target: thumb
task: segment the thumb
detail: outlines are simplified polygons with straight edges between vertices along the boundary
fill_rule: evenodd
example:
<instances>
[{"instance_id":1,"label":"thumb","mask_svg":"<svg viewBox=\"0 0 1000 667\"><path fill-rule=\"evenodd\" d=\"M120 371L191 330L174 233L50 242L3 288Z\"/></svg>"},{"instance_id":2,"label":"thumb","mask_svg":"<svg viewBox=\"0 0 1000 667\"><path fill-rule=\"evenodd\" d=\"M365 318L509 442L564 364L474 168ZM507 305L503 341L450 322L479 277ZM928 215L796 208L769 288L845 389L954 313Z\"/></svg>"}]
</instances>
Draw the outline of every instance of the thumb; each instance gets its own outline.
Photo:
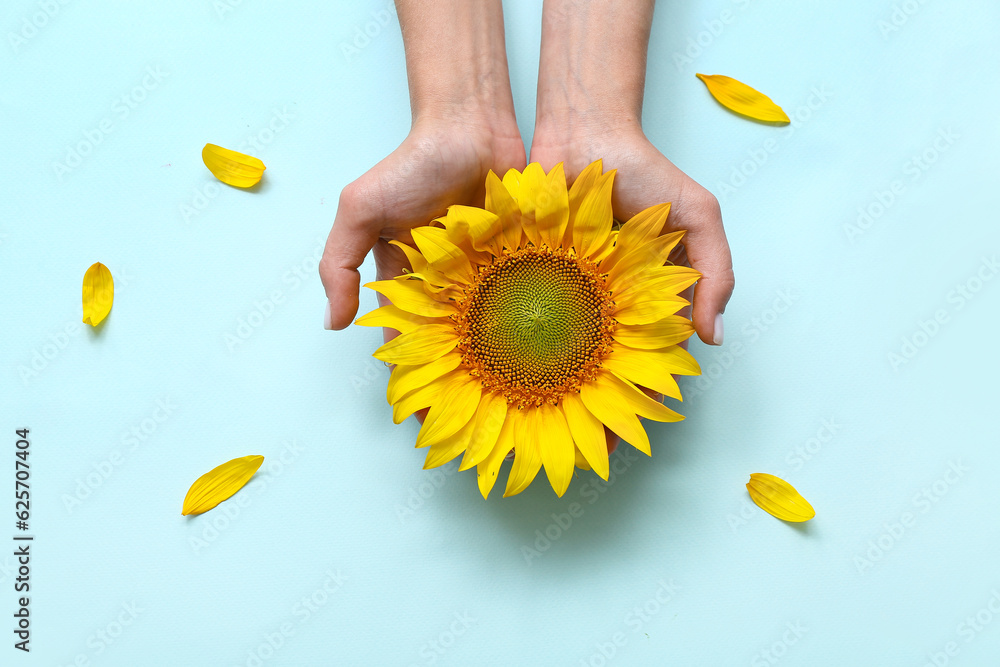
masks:
<instances>
[{"instance_id":1,"label":"thumb","mask_svg":"<svg viewBox=\"0 0 1000 667\"><path fill-rule=\"evenodd\" d=\"M378 239L381 225L374 207L363 197L356 194L355 186L351 184L346 187L341 194L335 221L327 240L323 256L319 265L320 275L328 301L324 324L325 329L343 329L353 321L359 306L360 275L359 268Z\"/></svg>"}]
</instances>

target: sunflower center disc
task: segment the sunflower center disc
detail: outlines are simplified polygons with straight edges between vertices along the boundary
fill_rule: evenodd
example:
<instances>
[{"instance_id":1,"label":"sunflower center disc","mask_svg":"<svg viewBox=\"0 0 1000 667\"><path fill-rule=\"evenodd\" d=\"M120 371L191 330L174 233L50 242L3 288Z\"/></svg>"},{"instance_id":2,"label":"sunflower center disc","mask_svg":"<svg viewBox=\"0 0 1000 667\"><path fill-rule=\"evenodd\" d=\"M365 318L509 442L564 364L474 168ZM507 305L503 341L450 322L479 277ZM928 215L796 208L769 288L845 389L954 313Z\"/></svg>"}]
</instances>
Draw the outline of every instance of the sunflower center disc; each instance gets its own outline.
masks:
<instances>
[{"instance_id":1,"label":"sunflower center disc","mask_svg":"<svg viewBox=\"0 0 1000 667\"><path fill-rule=\"evenodd\" d=\"M562 394L575 388L593 372L609 345L613 321L610 315L610 298L596 269L558 251L543 248L523 250L508 256L481 271L479 280L469 294L459 323L463 334L462 350L465 363L478 371L485 387L503 392L511 402L540 404L544 400L556 403Z\"/></svg>"}]
</instances>

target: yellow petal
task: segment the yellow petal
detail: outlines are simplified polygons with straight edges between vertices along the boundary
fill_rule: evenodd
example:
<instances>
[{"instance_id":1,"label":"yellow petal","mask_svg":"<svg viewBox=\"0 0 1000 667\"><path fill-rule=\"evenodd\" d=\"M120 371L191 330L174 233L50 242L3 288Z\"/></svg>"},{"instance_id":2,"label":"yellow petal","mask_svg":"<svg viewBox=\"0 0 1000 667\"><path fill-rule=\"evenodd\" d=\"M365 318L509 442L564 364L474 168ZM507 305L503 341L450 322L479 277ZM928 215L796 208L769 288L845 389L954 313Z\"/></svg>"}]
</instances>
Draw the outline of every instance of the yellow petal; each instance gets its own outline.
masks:
<instances>
[{"instance_id":1,"label":"yellow petal","mask_svg":"<svg viewBox=\"0 0 1000 667\"><path fill-rule=\"evenodd\" d=\"M578 448L574 447L574 456L575 460L574 462L576 467L585 470L591 470L591 467L582 453Z\"/></svg>"},{"instance_id":2,"label":"yellow petal","mask_svg":"<svg viewBox=\"0 0 1000 667\"><path fill-rule=\"evenodd\" d=\"M592 469L602 478L607 480L609 475L609 462L604 424L584 406L579 394L569 393L563 396L562 404L576 447Z\"/></svg>"},{"instance_id":3,"label":"yellow petal","mask_svg":"<svg viewBox=\"0 0 1000 667\"><path fill-rule=\"evenodd\" d=\"M399 424L418 410L428 407L440 400L441 392L460 375L468 377L467 371L457 370L446 374L408 393L398 402L393 405L393 422Z\"/></svg>"},{"instance_id":4,"label":"yellow petal","mask_svg":"<svg viewBox=\"0 0 1000 667\"><path fill-rule=\"evenodd\" d=\"M233 459L215 468L198 478L191 486L183 502L182 515L200 514L210 510L233 495L243 487L260 467L265 457L258 455L252 455Z\"/></svg>"},{"instance_id":5,"label":"yellow petal","mask_svg":"<svg viewBox=\"0 0 1000 667\"><path fill-rule=\"evenodd\" d=\"M540 440L539 410L530 407L520 410L516 410L507 418L513 420L514 448L514 461L504 494L505 498L519 493L528 487L534 479L541 468L542 462L540 450L541 445Z\"/></svg>"},{"instance_id":6,"label":"yellow petal","mask_svg":"<svg viewBox=\"0 0 1000 667\"><path fill-rule=\"evenodd\" d=\"M247 188L257 184L261 179L266 166L258 158L234 151L210 143L205 145L202 153L203 161L208 169L221 181L229 185L242 188Z\"/></svg>"},{"instance_id":7,"label":"yellow petal","mask_svg":"<svg viewBox=\"0 0 1000 667\"><path fill-rule=\"evenodd\" d=\"M613 182L616 170L611 170L597 178L593 187L584 197L572 222L573 245L578 256L586 257L606 243L612 230L613 223L612 198Z\"/></svg>"},{"instance_id":8,"label":"yellow petal","mask_svg":"<svg viewBox=\"0 0 1000 667\"><path fill-rule=\"evenodd\" d=\"M481 388L477 380L468 376L460 376L446 387L438 400L433 403L425 419L416 441L416 447L419 448L436 444L455 434L467 425L473 418L481 397Z\"/></svg>"},{"instance_id":9,"label":"yellow petal","mask_svg":"<svg viewBox=\"0 0 1000 667\"><path fill-rule=\"evenodd\" d=\"M624 255L609 271L607 282L608 287L615 293L623 291L635 281L650 271L662 267L668 259L671 252L681 240L685 232L679 231L658 237L638 247Z\"/></svg>"},{"instance_id":10,"label":"yellow petal","mask_svg":"<svg viewBox=\"0 0 1000 667\"><path fill-rule=\"evenodd\" d=\"M682 266L662 266L650 270L635 277L631 285L625 286L615 294L616 303L626 302L632 298L650 293L669 294L678 294L698 280L701 275L697 270Z\"/></svg>"},{"instance_id":11,"label":"yellow petal","mask_svg":"<svg viewBox=\"0 0 1000 667\"><path fill-rule=\"evenodd\" d=\"M580 395L584 404L589 411L620 437L647 455L651 455L648 437L636 415L662 422L670 422L683 420L683 416L652 399L631 383L609 371L599 373L595 381L584 384Z\"/></svg>"},{"instance_id":12,"label":"yellow petal","mask_svg":"<svg viewBox=\"0 0 1000 667\"><path fill-rule=\"evenodd\" d=\"M385 295L393 304L401 309L414 314L429 317L439 317L451 315L456 312L455 306L445 301L436 300L427 294L421 284L422 280L384 280L367 283L365 286Z\"/></svg>"},{"instance_id":13,"label":"yellow petal","mask_svg":"<svg viewBox=\"0 0 1000 667\"><path fill-rule=\"evenodd\" d=\"M762 509L776 518L792 522L803 522L815 517L815 512L811 505L787 482L773 475L762 473L755 473L750 475L750 480L746 485L752 500Z\"/></svg>"},{"instance_id":14,"label":"yellow petal","mask_svg":"<svg viewBox=\"0 0 1000 667\"><path fill-rule=\"evenodd\" d=\"M737 80L724 75L704 75L700 73L695 75L703 81L714 98L721 104L732 111L749 118L766 122L789 123L790 119L781 108L777 105L767 96Z\"/></svg>"},{"instance_id":15,"label":"yellow petal","mask_svg":"<svg viewBox=\"0 0 1000 667\"><path fill-rule=\"evenodd\" d=\"M563 164L559 162L544 179L542 189L535 195L536 209L536 224L541 240L552 248L560 247L563 243L568 221L568 196Z\"/></svg>"},{"instance_id":16,"label":"yellow petal","mask_svg":"<svg viewBox=\"0 0 1000 667\"><path fill-rule=\"evenodd\" d=\"M445 355L457 346L459 339L452 325L433 324L421 327L392 339L380 347L373 355L377 359L392 364L408 365L425 364L433 361Z\"/></svg>"},{"instance_id":17,"label":"yellow petal","mask_svg":"<svg viewBox=\"0 0 1000 667\"><path fill-rule=\"evenodd\" d=\"M616 299L616 308L614 314L614 319L621 324L631 325L648 324L674 314L689 304L687 300L675 295L665 296L654 293L635 293L627 299Z\"/></svg>"},{"instance_id":18,"label":"yellow petal","mask_svg":"<svg viewBox=\"0 0 1000 667\"><path fill-rule=\"evenodd\" d=\"M511 250L519 249L521 240L520 211L516 201L500 179L492 170L487 174L485 208L498 216L501 233L500 243ZM495 253L499 255L500 248L497 248Z\"/></svg>"},{"instance_id":19,"label":"yellow petal","mask_svg":"<svg viewBox=\"0 0 1000 667\"><path fill-rule=\"evenodd\" d=\"M521 412L512 408L508 413L495 445L488 455L477 466L478 485L485 500L495 484L500 467L508 453L513 449L515 424L514 416Z\"/></svg>"},{"instance_id":20,"label":"yellow petal","mask_svg":"<svg viewBox=\"0 0 1000 667\"><path fill-rule=\"evenodd\" d=\"M601 363L604 368L638 385L678 400L683 399L676 381L673 377L668 355L664 355L657 351L646 351L636 350L623 346L619 346Z\"/></svg>"},{"instance_id":21,"label":"yellow petal","mask_svg":"<svg viewBox=\"0 0 1000 667\"><path fill-rule=\"evenodd\" d=\"M575 449L572 436L562 409L544 402L537 410L538 414L536 421L538 431L536 436L539 440L539 445L542 463L549 481L557 496L562 497L572 478L575 465Z\"/></svg>"},{"instance_id":22,"label":"yellow petal","mask_svg":"<svg viewBox=\"0 0 1000 667\"><path fill-rule=\"evenodd\" d=\"M442 322L441 318L431 318L412 314L390 304L376 309L357 319L354 323L361 326L376 327L384 327L394 329L404 334L422 325Z\"/></svg>"},{"instance_id":23,"label":"yellow petal","mask_svg":"<svg viewBox=\"0 0 1000 667\"><path fill-rule=\"evenodd\" d=\"M423 226L411 230L411 234L419 250L433 268L454 281L463 282L470 282L472 278L472 268L468 258L457 245L448 240L446 230L435 227Z\"/></svg>"},{"instance_id":24,"label":"yellow petal","mask_svg":"<svg viewBox=\"0 0 1000 667\"><path fill-rule=\"evenodd\" d=\"M101 322L109 313L112 307L114 294L114 285L112 275L106 266L99 262L89 267L84 276L82 288L83 322L95 326Z\"/></svg>"},{"instance_id":25,"label":"yellow petal","mask_svg":"<svg viewBox=\"0 0 1000 667\"><path fill-rule=\"evenodd\" d=\"M535 246L539 246L541 239L536 221L536 197L544 188L546 174L538 163L530 163L525 168L519 179L519 194L515 197L521 212L522 229L525 235Z\"/></svg>"},{"instance_id":26,"label":"yellow petal","mask_svg":"<svg viewBox=\"0 0 1000 667\"><path fill-rule=\"evenodd\" d=\"M460 472L466 470L480 463L493 450L507 416L508 408L506 400L501 393L487 392L482 395L476 414L474 431L468 442L467 448L459 467Z\"/></svg>"},{"instance_id":27,"label":"yellow petal","mask_svg":"<svg viewBox=\"0 0 1000 667\"><path fill-rule=\"evenodd\" d=\"M387 401L390 405L398 402L409 393L456 369L461 361L461 354L456 351L451 351L437 359L424 364L412 365L398 365L392 370L387 387Z\"/></svg>"},{"instance_id":28,"label":"yellow petal","mask_svg":"<svg viewBox=\"0 0 1000 667\"><path fill-rule=\"evenodd\" d=\"M629 325L620 324L615 330L613 334L614 339L626 346L633 348L650 350L664 348L678 343L690 337L694 331L693 323L686 318L680 316L672 315L647 324Z\"/></svg>"},{"instance_id":29,"label":"yellow petal","mask_svg":"<svg viewBox=\"0 0 1000 667\"><path fill-rule=\"evenodd\" d=\"M444 464L452 460L466 449L475 427L475 419L472 419L455 434L438 443L431 445L428 449L423 469L430 469Z\"/></svg>"},{"instance_id":30,"label":"yellow petal","mask_svg":"<svg viewBox=\"0 0 1000 667\"><path fill-rule=\"evenodd\" d=\"M575 219L577 212L585 197L594 187L598 179L602 174L602 160L598 159L586 167L582 171L574 181L568 192L568 200L571 225L573 219Z\"/></svg>"},{"instance_id":31,"label":"yellow petal","mask_svg":"<svg viewBox=\"0 0 1000 667\"><path fill-rule=\"evenodd\" d=\"M617 237L615 246L611 253L601 261L601 271L606 273L628 252L656 238L663 229L671 208L671 203L662 203L648 208L638 213L622 225Z\"/></svg>"}]
</instances>

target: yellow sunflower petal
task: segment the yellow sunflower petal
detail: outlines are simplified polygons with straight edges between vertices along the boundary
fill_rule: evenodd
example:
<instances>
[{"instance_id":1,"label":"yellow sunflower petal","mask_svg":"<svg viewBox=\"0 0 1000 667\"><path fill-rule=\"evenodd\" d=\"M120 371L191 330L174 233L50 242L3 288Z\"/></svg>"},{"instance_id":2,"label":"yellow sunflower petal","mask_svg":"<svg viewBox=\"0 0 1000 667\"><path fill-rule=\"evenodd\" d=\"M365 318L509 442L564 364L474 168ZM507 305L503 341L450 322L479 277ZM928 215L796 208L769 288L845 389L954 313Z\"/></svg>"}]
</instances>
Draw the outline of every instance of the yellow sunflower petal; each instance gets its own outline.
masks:
<instances>
[{"instance_id":1,"label":"yellow sunflower petal","mask_svg":"<svg viewBox=\"0 0 1000 667\"><path fill-rule=\"evenodd\" d=\"M233 459L215 468L198 478L192 485L187 493L183 503L182 515L200 514L210 510L233 495L243 487L261 466L265 457L258 455L252 455Z\"/></svg>"},{"instance_id":2,"label":"yellow sunflower petal","mask_svg":"<svg viewBox=\"0 0 1000 667\"><path fill-rule=\"evenodd\" d=\"M479 383L473 378L466 376L456 380L445 388L443 394L431 407L418 435L416 444L418 448L436 444L453 435L466 426L473 417L480 401L481 391Z\"/></svg>"},{"instance_id":3,"label":"yellow sunflower petal","mask_svg":"<svg viewBox=\"0 0 1000 667\"><path fill-rule=\"evenodd\" d=\"M670 211L671 203L663 203L649 207L638 213L621 226L617 236L615 247L601 262L601 272L609 272L613 265L631 250L640 246L656 238L663 229Z\"/></svg>"},{"instance_id":4,"label":"yellow sunflower petal","mask_svg":"<svg viewBox=\"0 0 1000 667\"><path fill-rule=\"evenodd\" d=\"M655 293L636 296L620 302L616 299L615 320L621 324L630 325L648 324L674 314L689 304L687 300L677 296L670 296L662 299Z\"/></svg>"},{"instance_id":5,"label":"yellow sunflower petal","mask_svg":"<svg viewBox=\"0 0 1000 667\"><path fill-rule=\"evenodd\" d=\"M394 329L403 334L423 325L442 322L441 318L433 318L415 315L390 304L379 308L364 315L355 321L356 325L371 327L384 327Z\"/></svg>"},{"instance_id":6,"label":"yellow sunflower petal","mask_svg":"<svg viewBox=\"0 0 1000 667\"><path fill-rule=\"evenodd\" d=\"M585 197L594 187L598 178L602 173L602 160L598 159L582 170L569 189L568 196L568 201L570 216L570 226L577 215L577 212Z\"/></svg>"},{"instance_id":7,"label":"yellow sunflower petal","mask_svg":"<svg viewBox=\"0 0 1000 667\"><path fill-rule=\"evenodd\" d=\"M812 519L815 515L815 511L808 501L802 496L787 482L773 475L762 473L755 473L750 475L750 480L746 485L752 500L762 509L776 518L792 522L802 522Z\"/></svg>"},{"instance_id":8,"label":"yellow sunflower petal","mask_svg":"<svg viewBox=\"0 0 1000 667\"><path fill-rule=\"evenodd\" d=\"M576 447L586 459L592 469L602 478L607 480L609 475L609 462L605 430L603 422L587 409L582 400L580 394L571 393L564 395L562 403L568 425L572 434Z\"/></svg>"},{"instance_id":9,"label":"yellow sunflower petal","mask_svg":"<svg viewBox=\"0 0 1000 667\"><path fill-rule=\"evenodd\" d=\"M767 96L753 88L733 78L722 75L705 75L700 73L695 75L703 81L711 94L718 102L730 110L736 113L755 120L779 123L789 123L790 119L784 111Z\"/></svg>"},{"instance_id":10,"label":"yellow sunflower petal","mask_svg":"<svg viewBox=\"0 0 1000 667\"><path fill-rule=\"evenodd\" d=\"M537 195L544 190L546 175L538 163L530 163L521 174L519 180L519 193L516 198L521 212L521 219L522 229L527 239L537 246L540 246L541 239L536 220Z\"/></svg>"},{"instance_id":11,"label":"yellow sunflower petal","mask_svg":"<svg viewBox=\"0 0 1000 667\"><path fill-rule=\"evenodd\" d=\"M516 201L508 190L496 175L491 170L486 177L486 195L485 206L488 211L492 212L498 216L501 229L500 243L512 250L519 248L521 241L520 210ZM501 249L497 248L494 253L499 255Z\"/></svg>"},{"instance_id":12,"label":"yellow sunflower petal","mask_svg":"<svg viewBox=\"0 0 1000 667\"><path fill-rule=\"evenodd\" d=\"M613 183L616 170L612 170L598 177L592 189L586 193L572 222L573 245L579 257L588 257L594 251L603 246L608 240L613 226L612 197Z\"/></svg>"},{"instance_id":13,"label":"yellow sunflower petal","mask_svg":"<svg viewBox=\"0 0 1000 667\"><path fill-rule=\"evenodd\" d=\"M615 298L616 302L626 301L630 298L651 293L668 294L678 294L688 287L697 282L701 275L698 271L689 267L679 266L662 266L651 270L636 277L634 282L617 292Z\"/></svg>"},{"instance_id":14,"label":"yellow sunflower petal","mask_svg":"<svg viewBox=\"0 0 1000 667\"><path fill-rule=\"evenodd\" d=\"M480 251L490 251L495 255L500 253L500 233L502 228L501 219L497 214L485 209L469 206L454 205L448 208L448 214L459 217L467 225L467 233L475 250Z\"/></svg>"},{"instance_id":15,"label":"yellow sunflower petal","mask_svg":"<svg viewBox=\"0 0 1000 667\"><path fill-rule=\"evenodd\" d=\"M563 163L559 163L545 177L541 191L536 194L536 209L535 213L536 225L541 241L554 248L562 246L568 223L568 196L564 171Z\"/></svg>"},{"instance_id":16,"label":"yellow sunflower petal","mask_svg":"<svg viewBox=\"0 0 1000 667\"><path fill-rule=\"evenodd\" d=\"M513 416L519 411L511 409L508 413L495 445L488 455L477 465L478 487L486 500L496 481L500 467L507 455L514 448L514 432L515 428Z\"/></svg>"},{"instance_id":17,"label":"yellow sunflower petal","mask_svg":"<svg viewBox=\"0 0 1000 667\"><path fill-rule=\"evenodd\" d=\"M266 166L257 158L209 143L204 146L202 153L203 162L206 166L217 179L229 185L242 188L247 188L257 184L261 179Z\"/></svg>"},{"instance_id":18,"label":"yellow sunflower petal","mask_svg":"<svg viewBox=\"0 0 1000 667\"><path fill-rule=\"evenodd\" d=\"M662 267L669 257L670 253L680 241L685 232L680 231L658 237L651 241L640 246L624 255L610 270L608 274L607 284L612 291L616 293L622 291L638 278L650 270Z\"/></svg>"},{"instance_id":19,"label":"yellow sunflower petal","mask_svg":"<svg viewBox=\"0 0 1000 667\"><path fill-rule=\"evenodd\" d=\"M468 283L472 277L472 267L468 258L457 245L448 240L447 232L443 229L434 227L424 226L411 230L411 234L419 250L433 268L454 281Z\"/></svg>"},{"instance_id":20,"label":"yellow sunflower petal","mask_svg":"<svg viewBox=\"0 0 1000 667\"><path fill-rule=\"evenodd\" d=\"M502 178L502 183L512 198L516 201L520 195L520 187L521 173L515 169L511 168L506 172Z\"/></svg>"},{"instance_id":21,"label":"yellow sunflower petal","mask_svg":"<svg viewBox=\"0 0 1000 667\"><path fill-rule=\"evenodd\" d=\"M603 387L600 375L598 381L584 384L580 393L581 400L588 411L608 428L626 442L647 455L651 455L649 439L641 423L627 402L613 395Z\"/></svg>"},{"instance_id":22,"label":"yellow sunflower petal","mask_svg":"<svg viewBox=\"0 0 1000 667\"><path fill-rule=\"evenodd\" d=\"M108 268L99 262L91 265L85 273L82 286L83 322L94 327L106 318L112 308L114 295L114 284L112 276Z\"/></svg>"},{"instance_id":23,"label":"yellow sunflower petal","mask_svg":"<svg viewBox=\"0 0 1000 667\"><path fill-rule=\"evenodd\" d=\"M474 431L470 439L465 453L459 467L460 471L466 470L480 463L492 450L496 444L500 433L507 416L508 408L506 400L500 393L484 392L482 396L476 414Z\"/></svg>"},{"instance_id":24,"label":"yellow sunflower petal","mask_svg":"<svg viewBox=\"0 0 1000 667\"><path fill-rule=\"evenodd\" d=\"M467 377L467 373L457 370L439 377L425 385L408 393L393 406L393 421L397 424L401 423L418 410L431 406L440 396L446 387L460 377Z\"/></svg>"},{"instance_id":25,"label":"yellow sunflower petal","mask_svg":"<svg viewBox=\"0 0 1000 667\"><path fill-rule=\"evenodd\" d=\"M453 304L435 299L426 293L420 280L382 280L368 283L364 285L384 295L397 307L411 313L428 317L439 317L451 315L457 311Z\"/></svg>"},{"instance_id":26,"label":"yellow sunflower petal","mask_svg":"<svg viewBox=\"0 0 1000 667\"><path fill-rule=\"evenodd\" d=\"M641 351L619 346L604 360L603 367L635 384L652 390L678 400L682 400L682 396L678 386L672 375L675 371L671 364L672 355L664 354L659 351Z\"/></svg>"},{"instance_id":27,"label":"yellow sunflower petal","mask_svg":"<svg viewBox=\"0 0 1000 667\"><path fill-rule=\"evenodd\" d=\"M587 461L585 457L577 447L574 447L574 462L576 467L585 470L591 470L591 467Z\"/></svg>"},{"instance_id":28,"label":"yellow sunflower petal","mask_svg":"<svg viewBox=\"0 0 1000 667\"><path fill-rule=\"evenodd\" d=\"M377 359L392 364L406 365L423 364L431 362L445 355L457 346L459 339L452 325L442 324L430 324L400 335L383 344L373 355Z\"/></svg>"},{"instance_id":29,"label":"yellow sunflower petal","mask_svg":"<svg viewBox=\"0 0 1000 667\"><path fill-rule=\"evenodd\" d=\"M407 394L456 369L461 361L461 354L456 351L450 351L441 357L428 363L416 365L397 365L391 373L387 388L387 400L389 404L397 403Z\"/></svg>"},{"instance_id":30,"label":"yellow sunflower petal","mask_svg":"<svg viewBox=\"0 0 1000 667\"><path fill-rule=\"evenodd\" d=\"M541 461L549 481L557 496L562 497L572 478L575 465L575 451L574 442L562 409L544 402L537 410L536 422Z\"/></svg>"},{"instance_id":31,"label":"yellow sunflower petal","mask_svg":"<svg viewBox=\"0 0 1000 667\"><path fill-rule=\"evenodd\" d=\"M474 430L475 419L472 419L455 434L438 443L429 446L423 468L428 469L440 466L452 460L465 450Z\"/></svg>"},{"instance_id":32,"label":"yellow sunflower petal","mask_svg":"<svg viewBox=\"0 0 1000 667\"><path fill-rule=\"evenodd\" d=\"M614 339L626 346L638 349L657 349L674 345L690 337L694 331L693 323L686 318L673 315L648 324L628 325L618 325L613 334Z\"/></svg>"},{"instance_id":33,"label":"yellow sunflower petal","mask_svg":"<svg viewBox=\"0 0 1000 667\"><path fill-rule=\"evenodd\" d=\"M515 410L507 419L513 419L514 433L514 460L504 494L505 498L519 493L528 487L537 475L542 466L540 435L539 410L532 408L526 408L521 410Z\"/></svg>"}]
</instances>

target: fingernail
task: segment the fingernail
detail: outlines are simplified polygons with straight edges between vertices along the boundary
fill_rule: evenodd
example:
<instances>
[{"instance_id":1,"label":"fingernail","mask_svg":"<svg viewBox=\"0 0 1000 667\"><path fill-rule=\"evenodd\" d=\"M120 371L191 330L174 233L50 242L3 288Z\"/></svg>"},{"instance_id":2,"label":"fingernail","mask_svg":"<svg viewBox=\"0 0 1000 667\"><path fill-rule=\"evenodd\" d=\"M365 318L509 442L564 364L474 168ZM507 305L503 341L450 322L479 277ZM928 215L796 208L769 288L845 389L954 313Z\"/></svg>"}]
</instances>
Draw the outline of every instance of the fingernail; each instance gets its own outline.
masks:
<instances>
[{"instance_id":1,"label":"fingernail","mask_svg":"<svg viewBox=\"0 0 1000 667\"><path fill-rule=\"evenodd\" d=\"M327 301L324 316L324 329L329 330L333 330L332 322L331 309L331 305L329 301Z\"/></svg>"},{"instance_id":2,"label":"fingernail","mask_svg":"<svg viewBox=\"0 0 1000 667\"><path fill-rule=\"evenodd\" d=\"M717 314L714 322L713 341L714 345L722 345L724 337L723 314Z\"/></svg>"}]
</instances>

